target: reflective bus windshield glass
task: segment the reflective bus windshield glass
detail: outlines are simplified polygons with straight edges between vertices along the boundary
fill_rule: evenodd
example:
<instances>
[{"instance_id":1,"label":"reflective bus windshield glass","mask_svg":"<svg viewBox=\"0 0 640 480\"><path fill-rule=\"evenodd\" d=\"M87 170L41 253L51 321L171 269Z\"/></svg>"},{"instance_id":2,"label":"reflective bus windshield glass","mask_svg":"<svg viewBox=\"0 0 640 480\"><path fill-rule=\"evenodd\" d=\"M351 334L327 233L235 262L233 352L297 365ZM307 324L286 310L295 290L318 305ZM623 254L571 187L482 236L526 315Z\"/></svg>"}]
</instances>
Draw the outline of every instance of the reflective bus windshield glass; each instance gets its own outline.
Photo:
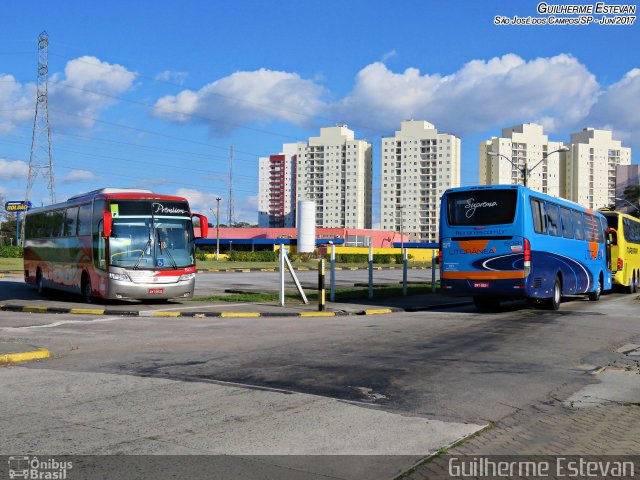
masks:
<instances>
[{"instance_id":1,"label":"reflective bus windshield glass","mask_svg":"<svg viewBox=\"0 0 640 480\"><path fill-rule=\"evenodd\" d=\"M497 190L479 190L456 192L447 194L448 223L453 226L479 226L505 224L513 223L515 215L517 195L517 190L513 189Z\"/></svg>"},{"instance_id":2,"label":"reflective bus windshield glass","mask_svg":"<svg viewBox=\"0 0 640 480\"><path fill-rule=\"evenodd\" d=\"M183 202L112 201L109 208L113 216L113 225L109 245L110 265L129 268L155 268L166 269L187 267L195 263L194 253L195 245L192 222L190 218L187 204Z\"/></svg>"}]
</instances>

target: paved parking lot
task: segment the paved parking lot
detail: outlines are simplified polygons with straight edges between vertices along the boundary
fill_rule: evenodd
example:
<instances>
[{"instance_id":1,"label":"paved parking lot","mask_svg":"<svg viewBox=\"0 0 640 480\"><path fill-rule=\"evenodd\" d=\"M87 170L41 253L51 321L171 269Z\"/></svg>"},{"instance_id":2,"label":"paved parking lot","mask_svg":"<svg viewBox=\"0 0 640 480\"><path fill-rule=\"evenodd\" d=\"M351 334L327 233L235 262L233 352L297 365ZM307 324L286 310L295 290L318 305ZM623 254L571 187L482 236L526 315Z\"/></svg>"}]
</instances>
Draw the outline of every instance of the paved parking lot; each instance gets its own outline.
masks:
<instances>
[{"instance_id":1,"label":"paved parking lot","mask_svg":"<svg viewBox=\"0 0 640 480\"><path fill-rule=\"evenodd\" d=\"M469 306L422 312L327 318L130 318L117 316L53 315L0 312L0 333L5 341L19 341L50 348L54 359L0 369L1 446L11 449L0 452L98 453L363 454L394 456L361 458L360 478L391 478L433 452L493 422L499 426L467 443L484 452L499 452L499 441L479 443L506 428L531 428L541 405L558 404L561 411L572 408L561 403L571 398L584 398L604 377L592 374L603 366L621 365L630 358L617 351L623 345L639 343L637 307L634 296L612 293L596 304L579 298L565 302L559 312L532 310L519 301L506 304L502 313L480 314ZM295 471L341 478L358 478L350 464L345 470L299 459ZM597 408L639 408L632 378L629 391ZM628 427L637 438L640 430L634 423ZM599 444L604 454L613 441Z\"/></svg>"}]
</instances>

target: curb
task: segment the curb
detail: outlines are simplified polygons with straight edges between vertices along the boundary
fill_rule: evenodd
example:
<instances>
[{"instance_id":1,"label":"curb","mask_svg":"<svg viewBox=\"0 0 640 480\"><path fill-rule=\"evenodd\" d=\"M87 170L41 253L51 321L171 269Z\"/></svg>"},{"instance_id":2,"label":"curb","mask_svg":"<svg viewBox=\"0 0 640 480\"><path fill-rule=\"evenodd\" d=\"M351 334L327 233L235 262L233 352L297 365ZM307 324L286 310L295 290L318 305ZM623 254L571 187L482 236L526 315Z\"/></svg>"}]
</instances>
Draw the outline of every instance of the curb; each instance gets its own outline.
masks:
<instances>
[{"instance_id":1,"label":"curb","mask_svg":"<svg viewBox=\"0 0 640 480\"><path fill-rule=\"evenodd\" d=\"M109 315L139 317L185 317L202 318L206 317L237 318L280 317L323 317L369 315L378 315L405 312L409 310L399 308L386 308L368 309L353 312L339 311L315 311L293 312L251 312L233 311L211 312L207 311L201 312L141 311L133 311L98 309L67 308L12 305L0 305L0 311L49 314L72 314Z\"/></svg>"},{"instance_id":2,"label":"curb","mask_svg":"<svg viewBox=\"0 0 640 480\"><path fill-rule=\"evenodd\" d=\"M23 352L4 354L0 354L0 366L4 366L16 363L49 358L51 357L50 351L46 349L40 349L36 351Z\"/></svg>"}]
</instances>

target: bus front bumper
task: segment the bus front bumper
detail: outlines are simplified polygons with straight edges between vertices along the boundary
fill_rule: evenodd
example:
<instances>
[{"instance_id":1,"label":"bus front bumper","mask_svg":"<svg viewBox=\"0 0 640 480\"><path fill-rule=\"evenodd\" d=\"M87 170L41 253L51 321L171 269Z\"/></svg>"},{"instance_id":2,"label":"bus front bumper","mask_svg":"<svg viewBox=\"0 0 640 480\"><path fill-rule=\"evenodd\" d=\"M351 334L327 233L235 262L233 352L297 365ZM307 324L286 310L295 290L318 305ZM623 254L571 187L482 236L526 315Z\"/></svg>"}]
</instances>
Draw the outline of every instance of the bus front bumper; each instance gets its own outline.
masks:
<instances>
[{"instance_id":1,"label":"bus front bumper","mask_svg":"<svg viewBox=\"0 0 640 480\"><path fill-rule=\"evenodd\" d=\"M187 298L192 297L195 289L195 279L180 281L173 283L137 283L129 281L125 281L109 279L107 299L132 299L145 300L158 299Z\"/></svg>"}]
</instances>

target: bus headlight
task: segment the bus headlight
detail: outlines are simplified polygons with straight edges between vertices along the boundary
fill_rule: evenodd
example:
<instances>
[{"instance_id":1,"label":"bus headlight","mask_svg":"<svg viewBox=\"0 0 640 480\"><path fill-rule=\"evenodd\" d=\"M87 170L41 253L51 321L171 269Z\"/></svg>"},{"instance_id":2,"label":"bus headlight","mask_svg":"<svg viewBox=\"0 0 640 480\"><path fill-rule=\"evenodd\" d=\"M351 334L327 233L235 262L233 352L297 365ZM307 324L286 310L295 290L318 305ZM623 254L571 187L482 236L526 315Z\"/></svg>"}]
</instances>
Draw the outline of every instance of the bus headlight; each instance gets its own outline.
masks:
<instances>
[{"instance_id":1,"label":"bus headlight","mask_svg":"<svg viewBox=\"0 0 640 480\"><path fill-rule=\"evenodd\" d=\"M130 282L131 282L131 280L129 276L125 273L113 273L109 272L109 278L115 280Z\"/></svg>"},{"instance_id":2,"label":"bus headlight","mask_svg":"<svg viewBox=\"0 0 640 480\"><path fill-rule=\"evenodd\" d=\"M188 274L184 274L179 277L178 281L185 281L193 279L196 276L195 273L186 273Z\"/></svg>"}]
</instances>

